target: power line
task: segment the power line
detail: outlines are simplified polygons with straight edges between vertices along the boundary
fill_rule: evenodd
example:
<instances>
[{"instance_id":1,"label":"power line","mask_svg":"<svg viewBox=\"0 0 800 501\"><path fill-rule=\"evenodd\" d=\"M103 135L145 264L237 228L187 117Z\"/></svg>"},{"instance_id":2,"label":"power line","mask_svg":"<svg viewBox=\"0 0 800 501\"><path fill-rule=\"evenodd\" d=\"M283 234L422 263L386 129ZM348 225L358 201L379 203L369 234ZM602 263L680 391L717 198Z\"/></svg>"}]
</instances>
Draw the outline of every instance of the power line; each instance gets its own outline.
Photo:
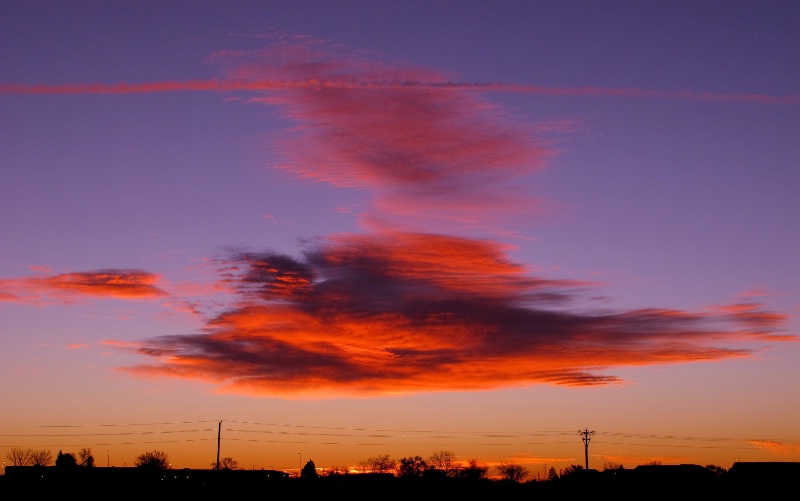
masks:
<instances>
[{"instance_id":1,"label":"power line","mask_svg":"<svg viewBox=\"0 0 800 501\"><path fill-rule=\"evenodd\" d=\"M161 434L182 433L205 432L214 430L209 428L207 429L179 430L153 431L123 432L109 433L85 433L63 434L14 434L10 435L4 434L0 434L3 437L71 437L94 436L111 436L134 435Z\"/></svg>"},{"instance_id":2,"label":"power line","mask_svg":"<svg viewBox=\"0 0 800 501\"><path fill-rule=\"evenodd\" d=\"M234 420L223 420L230 423L297 429L384 433L393 434L413 434L433 438L467 438L477 436L505 438L513 438L531 436L547 437L556 435L567 436L573 436L575 432L564 430L537 430L529 431L515 430L507 431L485 430L462 431L455 433L450 430L402 429L355 427L340 427L305 425L286 423L262 422ZM741 438L686 436L634 433L607 431L596 432L598 437L612 437L659 440L735 442L745 440ZM203 423L220 423L221 419L209 420L182 421L172 422L80 424L58 424L37 426L34 428L80 428L103 427L148 426L164 426ZM291 433L265 430L254 430L226 428L226 431L234 431L258 433ZM771 440L783 442L800 442L799 438L771 438L766 440ZM346 434L326 434L334 436L350 436ZM211 428L199 430L208 432ZM327 435L317 434L305 433L309 435ZM37 436L34 434L29 434L25 436ZM0 436L12 436L10 435L0 434Z\"/></svg>"},{"instance_id":3,"label":"power line","mask_svg":"<svg viewBox=\"0 0 800 501\"><path fill-rule=\"evenodd\" d=\"M118 423L114 424L82 424L74 425L76 424L64 425L42 425L36 427L40 428L68 428L91 427L112 427L135 426L151 426L170 425L185 424L208 423L214 422L215 423L220 420L201 420L199 421L162 422L150 423L132 423L122 424Z\"/></svg>"},{"instance_id":4,"label":"power line","mask_svg":"<svg viewBox=\"0 0 800 501\"><path fill-rule=\"evenodd\" d=\"M255 427L225 428L229 435L226 440L234 441L271 443L364 446L389 445L417 445L409 441L445 441L454 440L469 441L470 446L550 445L572 443L568 441L532 441L525 438L539 437L544 439L570 435L574 435L575 431L547 430L517 431L500 431L482 430L457 432L438 430L422 430L320 426L231 420L228 422ZM588 428L580 432L588 455L588 441L591 434L599 438L630 438L636 441L602 441L607 445L653 447L663 447L663 444L645 443L641 441L671 441L670 447L714 449L754 449L749 440L720 437L681 436L616 432L590 432ZM77 437L98 438L120 436L139 436L165 434L210 433L214 428L194 428L186 430L156 430L105 432L8 434L0 434L0 438L60 438ZM204 423L217 423L218 445L221 439L222 420L194 420L187 421L140 423L58 424L34 426L39 429L63 428L67 429L117 427L157 427ZM92 442L96 446L187 442L213 440L211 437L172 440L108 443ZM770 439L794 447L800 446L800 439ZM267 439L247 438L264 434L284 436L288 439L271 438ZM55 444L48 447L74 447L88 444ZM318 441L316 437L327 437L340 440ZM0 445L0 447L20 447L17 445ZM270 427L279 429L258 429L256 427ZM489 443L481 439L494 439ZM366 443L363 439L374 439ZM687 444L673 442L692 442Z\"/></svg>"}]
</instances>

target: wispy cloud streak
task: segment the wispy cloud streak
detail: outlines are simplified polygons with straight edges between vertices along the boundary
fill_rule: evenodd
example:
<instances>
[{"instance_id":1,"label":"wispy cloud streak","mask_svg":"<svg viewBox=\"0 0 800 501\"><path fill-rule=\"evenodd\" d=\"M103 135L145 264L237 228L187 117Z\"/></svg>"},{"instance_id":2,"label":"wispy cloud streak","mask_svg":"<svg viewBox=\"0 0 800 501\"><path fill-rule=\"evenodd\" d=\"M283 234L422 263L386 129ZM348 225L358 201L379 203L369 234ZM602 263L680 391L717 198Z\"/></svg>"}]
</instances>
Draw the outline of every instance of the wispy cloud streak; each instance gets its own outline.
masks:
<instances>
[{"instance_id":1,"label":"wispy cloud streak","mask_svg":"<svg viewBox=\"0 0 800 501\"><path fill-rule=\"evenodd\" d=\"M0 94L133 94L196 91L215 91L219 92L242 91L268 91L294 89L399 89L406 88L522 93L551 96L645 98L699 101L735 102L770 105L800 105L800 95L777 96L757 93L730 93L724 94L698 91L631 88L626 87L612 88L592 86L572 87L560 87L502 83L437 82L413 81L400 82L386 81L358 82L335 80L280 81L276 80L236 81L216 79L202 80L104 84L98 83L44 85L38 84L18 84L10 83L0 84Z\"/></svg>"}]
</instances>

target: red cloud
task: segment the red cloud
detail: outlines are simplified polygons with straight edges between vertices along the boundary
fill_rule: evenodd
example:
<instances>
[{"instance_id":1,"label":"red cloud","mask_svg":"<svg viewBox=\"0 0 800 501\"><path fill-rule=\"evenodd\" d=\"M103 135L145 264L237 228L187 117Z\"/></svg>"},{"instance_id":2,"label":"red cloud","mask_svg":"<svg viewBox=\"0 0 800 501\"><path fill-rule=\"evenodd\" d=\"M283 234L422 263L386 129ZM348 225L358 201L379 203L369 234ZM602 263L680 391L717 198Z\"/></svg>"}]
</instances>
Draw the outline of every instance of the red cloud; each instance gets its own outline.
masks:
<instances>
[{"instance_id":1,"label":"red cloud","mask_svg":"<svg viewBox=\"0 0 800 501\"><path fill-rule=\"evenodd\" d=\"M125 299L147 299L168 295L165 291L156 286L159 276L141 270L121 269L107 269L91 271L68 273L46 277L38 277L0 280L0 288L7 290L0 290L0 300L27 303L32 303L46 301L46 297L51 296L67 300L73 297L87 295L101 297Z\"/></svg>"},{"instance_id":2,"label":"red cloud","mask_svg":"<svg viewBox=\"0 0 800 501\"><path fill-rule=\"evenodd\" d=\"M165 295L165 292L153 285L158 281L158 276L139 270L124 270L111 269L86 272L69 273L47 278L42 281L53 289L100 296L130 298L155 297Z\"/></svg>"},{"instance_id":3,"label":"red cloud","mask_svg":"<svg viewBox=\"0 0 800 501\"><path fill-rule=\"evenodd\" d=\"M520 265L509 262L495 243L435 235L397 233L381 235L338 235L300 260L273 253L241 253L224 262L224 281L241 295L241 302L208 323L205 334L157 337L140 343L135 350L154 359L154 363L126 369L138 374L193 378L219 383L225 390L259 395L310 396L370 395L455 390L471 390L535 384L579 385L611 384L620 380L603 372L611 367L716 360L749 355L749 350L712 346L711 342L764 341L766 334L759 330L743 333L726 324L729 317L672 310L641 310L595 314L568 311L572 301L589 285L530 277Z\"/></svg>"}]
</instances>

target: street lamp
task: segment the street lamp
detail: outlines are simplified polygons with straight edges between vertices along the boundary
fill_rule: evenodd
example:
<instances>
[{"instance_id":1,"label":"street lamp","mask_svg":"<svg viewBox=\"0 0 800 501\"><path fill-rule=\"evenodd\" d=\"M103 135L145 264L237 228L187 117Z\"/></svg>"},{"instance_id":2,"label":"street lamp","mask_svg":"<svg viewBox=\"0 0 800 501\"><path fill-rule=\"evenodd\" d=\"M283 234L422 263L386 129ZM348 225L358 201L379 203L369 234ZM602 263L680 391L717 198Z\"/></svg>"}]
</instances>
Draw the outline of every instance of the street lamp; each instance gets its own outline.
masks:
<instances>
[{"instance_id":1,"label":"street lamp","mask_svg":"<svg viewBox=\"0 0 800 501\"><path fill-rule=\"evenodd\" d=\"M302 456L300 452L298 452L299 458L299 466L298 477L300 477L302 472Z\"/></svg>"},{"instance_id":2,"label":"street lamp","mask_svg":"<svg viewBox=\"0 0 800 501\"><path fill-rule=\"evenodd\" d=\"M110 467L110 451L107 450L107 467Z\"/></svg>"}]
</instances>

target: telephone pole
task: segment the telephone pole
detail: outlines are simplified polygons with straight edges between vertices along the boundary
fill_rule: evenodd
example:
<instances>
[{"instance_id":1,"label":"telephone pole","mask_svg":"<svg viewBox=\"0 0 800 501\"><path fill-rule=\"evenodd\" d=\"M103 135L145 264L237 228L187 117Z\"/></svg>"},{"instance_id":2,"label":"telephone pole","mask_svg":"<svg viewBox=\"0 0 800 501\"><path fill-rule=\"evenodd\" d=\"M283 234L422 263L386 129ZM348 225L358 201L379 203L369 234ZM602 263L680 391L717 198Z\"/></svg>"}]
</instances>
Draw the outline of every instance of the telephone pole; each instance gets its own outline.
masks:
<instances>
[{"instance_id":1,"label":"telephone pole","mask_svg":"<svg viewBox=\"0 0 800 501\"><path fill-rule=\"evenodd\" d=\"M591 436L597 433L593 430L589 432L588 428L578 432L582 438L585 448L585 467L587 471L589 469L588 454L588 447L591 440Z\"/></svg>"},{"instance_id":2,"label":"telephone pole","mask_svg":"<svg viewBox=\"0 0 800 501\"><path fill-rule=\"evenodd\" d=\"M221 429L221 425L222 421L220 421L218 427L218 444L216 460L216 470L219 471L220 467L220 447Z\"/></svg>"}]
</instances>

